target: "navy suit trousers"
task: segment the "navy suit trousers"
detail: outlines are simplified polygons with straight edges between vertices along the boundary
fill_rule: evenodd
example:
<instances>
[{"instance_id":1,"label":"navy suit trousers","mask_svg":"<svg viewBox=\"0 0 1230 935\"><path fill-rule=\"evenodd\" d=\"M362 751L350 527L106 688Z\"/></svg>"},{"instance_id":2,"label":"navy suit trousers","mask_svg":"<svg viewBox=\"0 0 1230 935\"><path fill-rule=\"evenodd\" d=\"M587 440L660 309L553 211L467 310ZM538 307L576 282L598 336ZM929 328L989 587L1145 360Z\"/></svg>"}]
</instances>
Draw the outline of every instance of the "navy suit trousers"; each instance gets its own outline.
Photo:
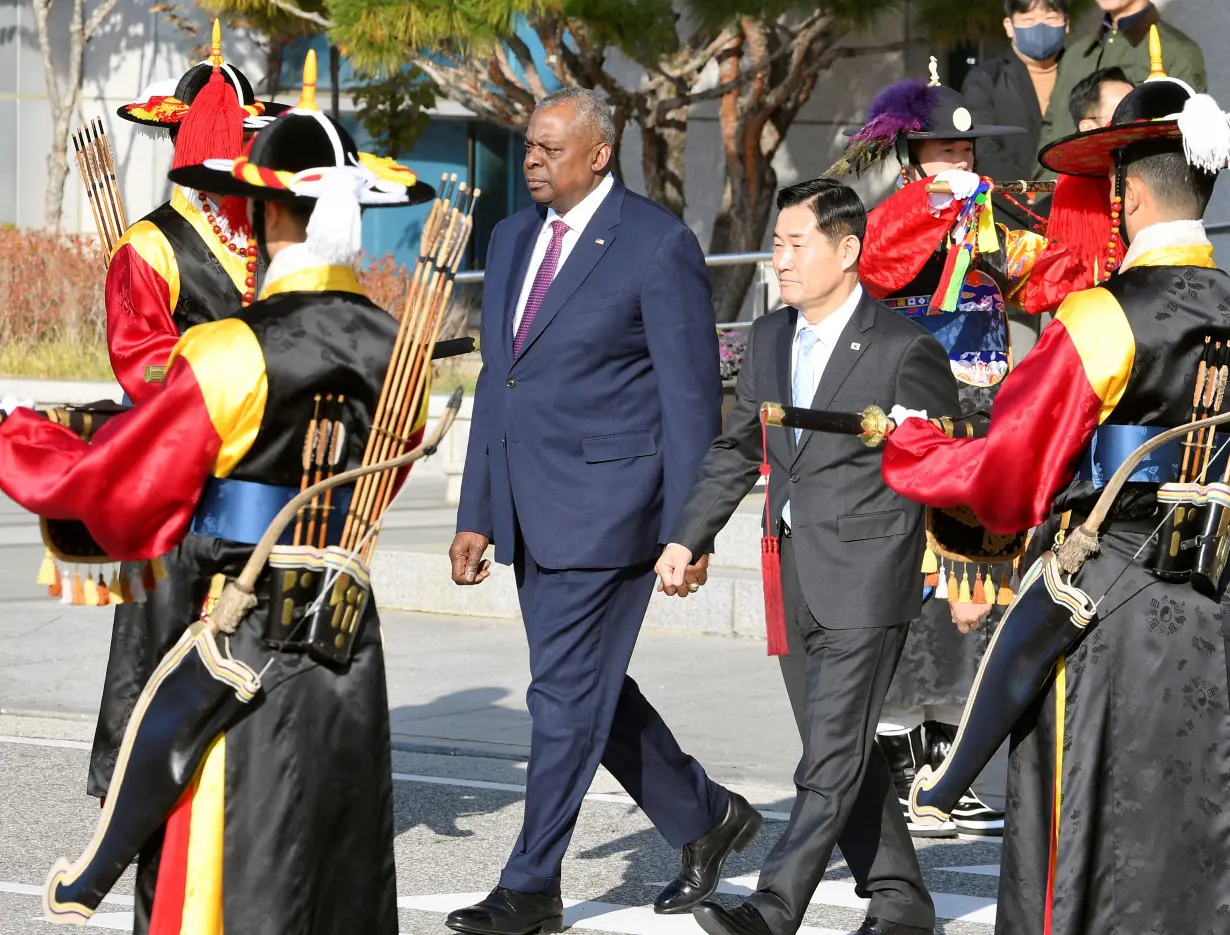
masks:
<instances>
[{"instance_id":1,"label":"navy suit trousers","mask_svg":"<svg viewBox=\"0 0 1230 935\"><path fill-rule=\"evenodd\" d=\"M627 671L655 580L651 562L619 569L546 569L537 564L521 544L513 566L529 645L531 678L527 701L533 724L523 828L499 885L524 892L560 894L560 867L583 800L600 763L612 773L673 847L679 848L705 834L724 817L729 793L708 778L700 764L684 751Z\"/></svg>"}]
</instances>

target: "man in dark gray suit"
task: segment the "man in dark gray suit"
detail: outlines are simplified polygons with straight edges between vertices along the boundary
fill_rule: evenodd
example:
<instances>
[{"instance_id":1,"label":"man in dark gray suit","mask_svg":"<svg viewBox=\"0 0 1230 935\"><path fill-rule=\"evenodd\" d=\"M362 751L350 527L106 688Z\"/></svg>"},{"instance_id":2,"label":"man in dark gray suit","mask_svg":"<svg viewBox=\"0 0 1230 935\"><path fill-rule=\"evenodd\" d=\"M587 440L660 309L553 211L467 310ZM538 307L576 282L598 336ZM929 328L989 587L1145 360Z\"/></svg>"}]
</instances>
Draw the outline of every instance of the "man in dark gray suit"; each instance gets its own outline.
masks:
<instances>
[{"instance_id":1,"label":"man in dark gray suit","mask_svg":"<svg viewBox=\"0 0 1230 935\"><path fill-rule=\"evenodd\" d=\"M862 895L871 899L861 935L925 935L932 932L935 917L883 754L874 742L876 723L911 621L920 614L922 591L923 509L890 490L881 479L880 454L854 437L770 428L768 437L770 534L780 535L782 583L789 653L779 660L804 747L795 778L797 798L785 831L766 860L755 892L733 910L705 901L693 913L709 935L793 935L838 843ZM926 330L870 298L857 282L858 259L866 221L865 208L851 188L821 178L780 191L773 258L786 307L757 320L750 331L736 394L724 431L711 446L656 568L666 593L687 595L684 571L711 543L757 480L763 452L759 407L764 400L792 401L795 406L856 411L873 403L903 416L901 406L942 416L957 414L957 392L945 350Z\"/></svg>"}]
</instances>

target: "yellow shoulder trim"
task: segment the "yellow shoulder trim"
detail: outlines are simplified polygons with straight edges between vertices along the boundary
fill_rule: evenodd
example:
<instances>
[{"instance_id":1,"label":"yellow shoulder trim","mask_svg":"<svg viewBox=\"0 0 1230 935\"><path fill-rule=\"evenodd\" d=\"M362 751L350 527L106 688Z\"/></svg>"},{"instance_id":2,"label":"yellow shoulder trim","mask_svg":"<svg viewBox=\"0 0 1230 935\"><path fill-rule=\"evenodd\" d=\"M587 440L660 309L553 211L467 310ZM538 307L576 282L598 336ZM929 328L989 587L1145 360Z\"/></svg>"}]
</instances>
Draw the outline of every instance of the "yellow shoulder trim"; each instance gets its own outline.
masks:
<instances>
[{"instance_id":1,"label":"yellow shoulder trim","mask_svg":"<svg viewBox=\"0 0 1230 935\"><path fill-rule=\"evenodd\" d=\"M130 246L146 264L165 280L168 286L169 294L169 312L173 313L178 301L180 286L177 262L173 249L163 233L157 226L148 220L142 219L129 227L117 243L115 250L126 244Z\"/></svg>"},{"instance_id":2,"label":"yellow shoulder trim","mask_svg":"<svg viewBox=\"0 0 1230 935\"><path fill-rule=\"evenodd\" d=\"M174 190L170 203L172 207L186 219L204 243L219 261L240 293L246 292L245 282L248 275L247 268L247 257L231 252L224 247L198 206L192 204L178 185Z\"/></svg>"},{"instance_id":3,"label":"yellow shoulder trim","mask_svg":"<svg viewBox=\"0 0 1230 935\"><path fill-rule=\"evenodd\" d=\"M1162 247L1144 252L1130 263L1121 268L1120 273L1132 268L1143 267L1183 266L1207 268L1216 268L1214 257L1214 249L1211 244L1182 246Z\"/></svg>"},{"instance_id":4,"label":"yellow shoulder trim","mask_svg":"<svg viewBox=\"0 0 1230 935\"><path fill-rule=\"evenodd\" d=\"M213 471L216 477L227 477L250 449L259 431L268 400L268 381L265 363L259 342L247 323L237 318L229 318L196 326L185 332L173 350L168 363L168 374L176 358L182 357L189 362L202 393L210 419L222 442Z\"/></svg>"},{"instance_id":5,"label":"yellow shoulder trim","mask_svg":"<svg viewBox=\"0 0 1230 935\"><path fill-rule=\"evenodd\" d=\"M359 294L364 294L355 272L350 266L322 266L299 269L263 286L259 298L263 300L277 294L293 292L311 292L338 291Z\"/></svg>"},{"instance_id":6,"label":"yellow shoulder trim","mask_svg":"<svg viewBox=\"0 0 1230 935\"><path fill-rule=\"evenodd\" d=\"M1126 391L1134 362L1135 342L1131 328L1123 309L1110 292L1102 287L1069 294L1056 312L1056 320L1062 322L1081 359L1087 380L1102 403L1099 425L1110 416Z\"/></svg>"}]
</instances>

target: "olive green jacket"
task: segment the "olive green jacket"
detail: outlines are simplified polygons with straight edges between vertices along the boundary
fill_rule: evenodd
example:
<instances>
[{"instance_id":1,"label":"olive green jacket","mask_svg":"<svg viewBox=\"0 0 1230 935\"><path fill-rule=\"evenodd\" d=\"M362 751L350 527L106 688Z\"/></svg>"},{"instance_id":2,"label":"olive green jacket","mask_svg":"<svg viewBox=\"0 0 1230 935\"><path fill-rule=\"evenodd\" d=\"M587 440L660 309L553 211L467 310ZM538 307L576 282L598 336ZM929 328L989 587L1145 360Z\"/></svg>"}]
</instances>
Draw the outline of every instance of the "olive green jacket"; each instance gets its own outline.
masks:
<instances>
[{"instance_id":1,"label":"olive green jacket","mask_svg":"<svg viewBox=\"0 0 1230 935\"><path fill-rule=\"evenodd\" d=\"M1202 93L1207 89L1206 72L1201 48L1184 33L1163 21L1152 5L1128 30L1121 32L1103 22L1094 36L1072 40L1060 61L1050 104L1043 121L1041 146L1075 133L1076 127L1070 114L1069 99L1074 86L1095 70L1118 65L1134 83L1139 83L1148 76L1150 69L1148 42L1149 26L1157 24L1162 45L1164 69L1169 76L1182 79Z\"/></svg>"}]
</instances>

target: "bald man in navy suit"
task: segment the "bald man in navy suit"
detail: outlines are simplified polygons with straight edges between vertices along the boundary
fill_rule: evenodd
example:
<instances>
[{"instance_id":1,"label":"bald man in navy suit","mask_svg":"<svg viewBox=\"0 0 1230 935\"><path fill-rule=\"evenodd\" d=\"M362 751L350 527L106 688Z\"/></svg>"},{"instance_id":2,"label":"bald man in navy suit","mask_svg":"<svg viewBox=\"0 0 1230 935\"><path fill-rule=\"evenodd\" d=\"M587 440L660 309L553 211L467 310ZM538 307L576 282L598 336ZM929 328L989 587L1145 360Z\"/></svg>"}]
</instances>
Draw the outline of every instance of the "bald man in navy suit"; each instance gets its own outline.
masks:
<instances>
[{"instance_id":1,"label":"bald man in navy suit","mask_svg":"<svg viewBox=\"0 0 1230 935\"><path fill-rule=\"evenodd\" d=\"M560 868L583 798L600 764L618 779L672 846L684 849L681 872L654 901L658 913L685 913L715 890L726 855L748 845L762 818L744 799L713 782L681 746L626 672L655 581L654 566L708 447L722 426L717 341L704 257L694 234L671 213L626 189L608 171L615 131L609 108L593 91L567 87L539 102L527 131L524 173L536 205L500 223L492 234L485 275L482 324L483 369L478 381L454 544L449 550L456 584L479 585L490 572L483 552L494 543L495 561L513 565L530 652L531 684L527 700L533 723L523 828L497 887L485 901L450 914L447 927L471 935L524 935L561 929ZM690 584L702 584L707 560L703 556L687 571Z\"/></svg>"}]
</instances>

